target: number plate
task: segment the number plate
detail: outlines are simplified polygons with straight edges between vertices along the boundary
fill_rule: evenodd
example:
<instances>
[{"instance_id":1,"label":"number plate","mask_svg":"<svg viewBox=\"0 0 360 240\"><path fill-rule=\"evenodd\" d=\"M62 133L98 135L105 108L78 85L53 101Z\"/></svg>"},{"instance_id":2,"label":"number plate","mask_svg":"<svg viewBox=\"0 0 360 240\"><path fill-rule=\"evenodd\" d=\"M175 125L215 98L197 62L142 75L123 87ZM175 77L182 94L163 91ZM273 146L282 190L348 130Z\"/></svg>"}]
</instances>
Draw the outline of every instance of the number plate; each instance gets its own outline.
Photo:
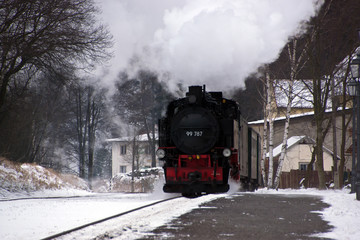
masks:
<instances>
[{"instance_id":1,"label":"number plate","mask_svg":"<svg viewBox=\"0 0 360 240\"><path fill-rule=\"evenodd\" d=\"M189 137L201 137L203 135L203 131L186 131L186 136Z\"/></svg>"}]
</instances>

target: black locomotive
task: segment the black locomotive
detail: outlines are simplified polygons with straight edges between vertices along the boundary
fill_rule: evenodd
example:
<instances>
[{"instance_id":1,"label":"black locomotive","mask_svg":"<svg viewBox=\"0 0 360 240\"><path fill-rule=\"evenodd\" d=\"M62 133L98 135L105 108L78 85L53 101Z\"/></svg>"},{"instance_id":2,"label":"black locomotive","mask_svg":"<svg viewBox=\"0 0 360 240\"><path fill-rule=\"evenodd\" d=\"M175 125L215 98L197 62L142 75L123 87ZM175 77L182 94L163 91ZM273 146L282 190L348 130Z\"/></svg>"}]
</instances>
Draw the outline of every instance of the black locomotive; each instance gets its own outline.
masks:
<instances>
[{"instance_id":1,"label":"black locomotive","mask_svg":"<svg viewBox=\"0 0 360 240\"><path fill-rule=\"evenodd\" d=\"M257 188L259 181L259 136L252 129L248 127L246 122L241 116L238 104L234 101L223 98L222 92L206 92L205 86L190 86L186 97L171 102L167 108L166 116L159 120L159 148L157 152L158 158L164 162L165 184L163 188L164 192L179 192L186 196L195 196L205 193L227 192L229 189L228 178L243 182L244 188L251 189Z\"/></svg>"}]
</instances>

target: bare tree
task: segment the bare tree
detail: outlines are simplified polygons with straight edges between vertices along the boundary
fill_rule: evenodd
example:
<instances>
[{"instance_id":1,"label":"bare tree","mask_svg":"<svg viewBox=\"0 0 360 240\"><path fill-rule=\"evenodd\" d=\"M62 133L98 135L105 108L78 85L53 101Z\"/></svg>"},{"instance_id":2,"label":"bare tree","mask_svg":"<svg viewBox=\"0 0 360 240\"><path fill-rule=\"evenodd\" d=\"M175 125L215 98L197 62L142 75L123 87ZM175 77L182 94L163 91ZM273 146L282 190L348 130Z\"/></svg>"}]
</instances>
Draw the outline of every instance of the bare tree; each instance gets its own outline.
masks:
<instances>
[{"instance_id":1,"label":"bare tree","mask_svg":"<svg viewBox=\"0 0 360 240\"><path fill-rule=\"evenodd\" d=\"M352 119L350 116L347 120L346 117L346 113L345 111L347 104L346 98L347 94L346 90L347 84L347 80L349 75L350 63L352 54L349 54L349 56L347 60L347 64L345 64L345 71L343 71L343 74L341 78L342 79L341 83L342 85L342 95L341 95L343 100L341 104L342 109L341 114L341 136L340 157L340 161L338 169L339 175L338 173L339 181L339 188L342 188L343 186L345 160L346 142L348 136L347 133L348 127ZM352 138L354 137L353 135Z\"/></svg>"},{"instance_id":2,"label":"bare tree","mask_svg":"<svg viewBox=\"0 0 360 240\"><path fill-rule=\"evenodd\" d=\"M103 26L96 23L95 16L97 10L92 0L34 0L30 1L16 0L2 0L0 4L0 114L3 111L6 103L8 88L15 79L16 75L24 72L49 71L54 71L70 69L89 66L102 59L107 56L106 50L109 46L110 42L110 36L107 30Z\"/></svg>"},{"instance_id":3,"label":"bare tree","mask_svg":"<svg viewBox=\"0 0 360 240\"><path fill-rule=\"evenodd\" d=\"M263 92L266 100L264 100L265 103L263 108L264 114L263 133L262 144L263 148L262 151L261 166L262 180L263 178L264 187L267 187L266 168L265 165L266 160L267 148L267 142L268 136L267 134L268 130L267 128L268 124L267 119L269 106L268 105L270 104L269 100L267 96L268 91L267 90L267 84L263 84L264 88Z\"/></svg>"},{"instance_id":4,"label":"bare tree","mask_svg":"<svg viewBox=\"0 0 360 240\"><path fill-rule=\"evenodd\" d=\"M99 131L99 125L103 120L106 107L104 102L105 98L105 92L101 88L95 89L95 87L90 85L84 86L79 85L72 88L70 99L70 105L74 98L74 102L73 113L76 120L75 124L70 120L70 125L74 126L76 130L76 139L70 140L76 150L79 169L79 177L84 178L88 177L90 184L94 174L94 160L96 136L96 132Z\"/></svg>"},{"instance_id":5,"label":"bare tree","mask_svg":"<svg viewBox=\"0 0 360 240\"><path fill-rule=\"evenodd\" d=\"M268 139L263 140L268 141L269 147L269 168L267 185L268 189L273 187L273 151L274 147L273 143L274 135L274 120L276 116L275 102L274 97L274 89L273 82L270 77L270 75L268 70L267 68L265 75L266 86L267 94L266 93L267 98L266 105L267 119L269 123L269 135Z\"/></svg>"},{"instance_id":6,"label":"bare tree","mask_svg":"<svg viewBox=\"0 0 360 240\"><path fill-rule=\"evenodd\" d=\"M155 72L140 70L134 78L130 78L126 73L122 73L118 82L117 85L118 92L114 94L114 100L115 106L120 116L130 124L139 128L139 133L142 132L147 135L150 148L150 152L152 156L152 167L156 167L155 147L156 143L155 130L155 126L168 102L172 99L172 95L166 91L164 84L159 83Z\"/></svg>"},{"instance_id":7,"label":"bare tree","mask_svg":"<svg viewBox=\"0 0 360 240\"><path fill-rule=\"evenodd\" d=\"M88 130L87 123L88 125L87 117L85 109L86 109L86 106L84 106L84 92L81 86L78 87L74 89L75 103L74 113L76 118L76 122L77 150L78 155L79 159L79 175L81 178L85 178L86 158L86 138L88 134Z\"/></svg>"},{"instance_id":8,"label":"bare tree","mask_svg":"<svg viewBox=\"0 0 360 240\"><path fill-rule=\"evenodd\" d=\"M88 125L87 123L88 129L88 179L90 183L94 175L94 159L95 149L96 137L96 133L99 129L99 123L103 122L104 112L106 108L104 103L105 95L105 90L101 89L101 88L96 91L93 87L87 87L87 119Z\"/></svg>"},{"instance_id":9,"label":"bare tree","mask_svg":"<svg viewBox=\"0 0 360 240\"><path fill-rule=\"evenodd\" d=\"M313 97L314 112L316 129L316 146L315 150L316 160L316 164L319 180L319 189L326 189L323 162L323 145L325 137L329 130L332 120L327 118L325 112L327 108L328 100L331 95L331 78L333 78L339 62L352 52L357 43L357 29L360 23L360 15L359 17L360 6L359 1L351 0L346 1L325 1L317 16L312 19L309 23L307 32L303 39L308 45L306 53L309 60L306 69L312 80L312 86L306 84Z\"/></svg>"},{"instance_id":10,"label":"bare tree","mask_svg":"<svg viewBox=\"0 0 360 240\"><path fill-rule=\"evenodd\" d=\"M296 37L297 47L293 48L292 55L303 56L303 62L299 61L300 66L297 70L296 74L298 79L311 79L311 82L307 80L302 82L313 96L312 102L314 110L314 122L316 126L316 145L314 148L314 159L319 179L319 189L325 189L325 181L323 161L323 147L325 138L335 117L329 119L325 112L328 108L329 100L331 96L331 89L337 87L330 85L338 68L338 64L354 49L356 30L360 23L360 18L358 13L360 10L360 6L359 2L354 0L340 1L335 1L329 0L324 3L316 16L311 19L306 26L306 30L304 35ZM286 51L283 51L277 61L271 65L273 74L275 67L280 73L275 74L288 78L292 76L296 64L287 70L283 70L283 59ZM286 150L286 142L283 138L283 150ZM334 112L336 112L335 101L334 102ZM334 142L336 141L336 135L334 135ZM348 26L346 29L342 26ZM292 57L289 52L288 56ZM336 148L335 142L333 147Z\"/></svg>"},{"instance_id":11,"label":"bare tree","mask_svg":"<svg viewBox=\"0 0 360 240\"><path fill-rule=\"evenodd\" d=\"M346 86L349 75L351 58L353 54L349 54L349 56L340 63L337 68L333 74L333 83L332 83L334 90L332 90L332 105L333 115L332 113L333 121L333 133L337 134L336 133L337 128L336 123L336 118L339 114L341 118L341 132L340 139L341 137L340 150L340 162L337 166L337 149L337 138L335 134L332 141L336 143L333 144L334 152L333 156L334 166L334 179L335 187L341 189L343 185L345 161L345 150L347 138L348 137L347 131L352 118L350 117L346 120L347 97ZM341 111L337 111L337 107L341 106ZM341 97L342 101L339 101L339 97ZM335 91L336 88L339 91Z\"/></svg>"},{"instance_id":12,"label":"bare tree","mask_svg":"<svg viewBox=\"0 0 360 240\"><path fill-rule=\"evenodd\" d=\"M58 112L61 112L61 101L64 90L61 83L62 75L46 74L39 74L35 80L26 89L22 87L27 84L26 76L21 77L18 75L16 81L16 86L12 86L9 91L9 97L16 100L11 104L12 111L7 111L2 116L2 122L0 125L0 153L5 156L14 161L25 162L35 162L40 163L45 162L45 157L48 151L44 148L44 144L51 133L51 127L57 125L58 122L64 119L62 115L58 115ZM51 78L53 81L46 81Z\"/></svg>"},{"instance_id":13,"label":"bare tree","mask_svg":"<svg viewBox=\"0 0 360 240\"><path fill-rule=\"evenodd\" d=\"M288 83L288 89L283 89L287 96L286 118L285 120L283 140L279 162L275 177L274 188L278 188L280 182L280 178L283 164L287 148L287 142L289 130L290 120L291 107L295 96L293 89L294 83L298 74L306 62L304 59L305 53L305 48L301 51L299 55L297 55L298 50L297 47L297 39L293 38L287 45L287 50L289 62L290 70L290 77Z\"/></svg>"}]
</instances>

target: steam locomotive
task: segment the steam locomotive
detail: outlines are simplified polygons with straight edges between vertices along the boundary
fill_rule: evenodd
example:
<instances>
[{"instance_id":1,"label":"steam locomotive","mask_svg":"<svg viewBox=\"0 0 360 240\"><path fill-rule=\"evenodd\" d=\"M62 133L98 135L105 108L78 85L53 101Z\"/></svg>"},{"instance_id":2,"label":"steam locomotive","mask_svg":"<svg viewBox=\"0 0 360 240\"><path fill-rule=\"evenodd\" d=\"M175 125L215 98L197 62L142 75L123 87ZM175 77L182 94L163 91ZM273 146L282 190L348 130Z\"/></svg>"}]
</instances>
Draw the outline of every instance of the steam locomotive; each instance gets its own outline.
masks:
<instances>
[{"instance_id":1,"label":"steam locomotive","mask_svg":"<svg viewBox=\"0 0 360 240\"><path fill-rule=\"evenodd\" d=\"M259 168L259 135L249 127L241 115L238 105L235 101L223 98L222 92L206 92L205 86L190 86L185 98L175 100L169 103L165 117L159 120L159 147L157 151L157 157L164 162L165 184L162 191L172 193L180 193L184 196L193 197L206 193L220 193L229 191L229 177L242 183L245 189L253 190L258 187L260 179Z\"/></svg>"}]
</instances>

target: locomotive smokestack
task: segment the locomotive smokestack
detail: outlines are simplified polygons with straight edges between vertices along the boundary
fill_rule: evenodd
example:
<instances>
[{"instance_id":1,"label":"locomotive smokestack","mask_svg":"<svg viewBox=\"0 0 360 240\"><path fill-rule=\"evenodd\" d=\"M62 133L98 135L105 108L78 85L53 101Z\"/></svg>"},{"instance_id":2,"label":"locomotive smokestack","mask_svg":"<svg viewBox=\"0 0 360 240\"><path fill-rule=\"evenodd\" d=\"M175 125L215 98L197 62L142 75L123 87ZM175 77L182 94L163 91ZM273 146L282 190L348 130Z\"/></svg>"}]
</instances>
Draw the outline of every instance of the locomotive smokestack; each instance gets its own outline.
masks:
<instances>
[{"instance_id":1,"label":"locomotive smokestack","mask_svg":"<svg viewBox=\"0 0 360 240\"><path fill-rule=\"evenodd\" d=\"M201 103L202 95L203 95L202 88L201 86L189 86L189 90L186 94L187 97L189 101L189 103L194 104L196 103L197 104Z\"/></svg>"}]
</instances>

